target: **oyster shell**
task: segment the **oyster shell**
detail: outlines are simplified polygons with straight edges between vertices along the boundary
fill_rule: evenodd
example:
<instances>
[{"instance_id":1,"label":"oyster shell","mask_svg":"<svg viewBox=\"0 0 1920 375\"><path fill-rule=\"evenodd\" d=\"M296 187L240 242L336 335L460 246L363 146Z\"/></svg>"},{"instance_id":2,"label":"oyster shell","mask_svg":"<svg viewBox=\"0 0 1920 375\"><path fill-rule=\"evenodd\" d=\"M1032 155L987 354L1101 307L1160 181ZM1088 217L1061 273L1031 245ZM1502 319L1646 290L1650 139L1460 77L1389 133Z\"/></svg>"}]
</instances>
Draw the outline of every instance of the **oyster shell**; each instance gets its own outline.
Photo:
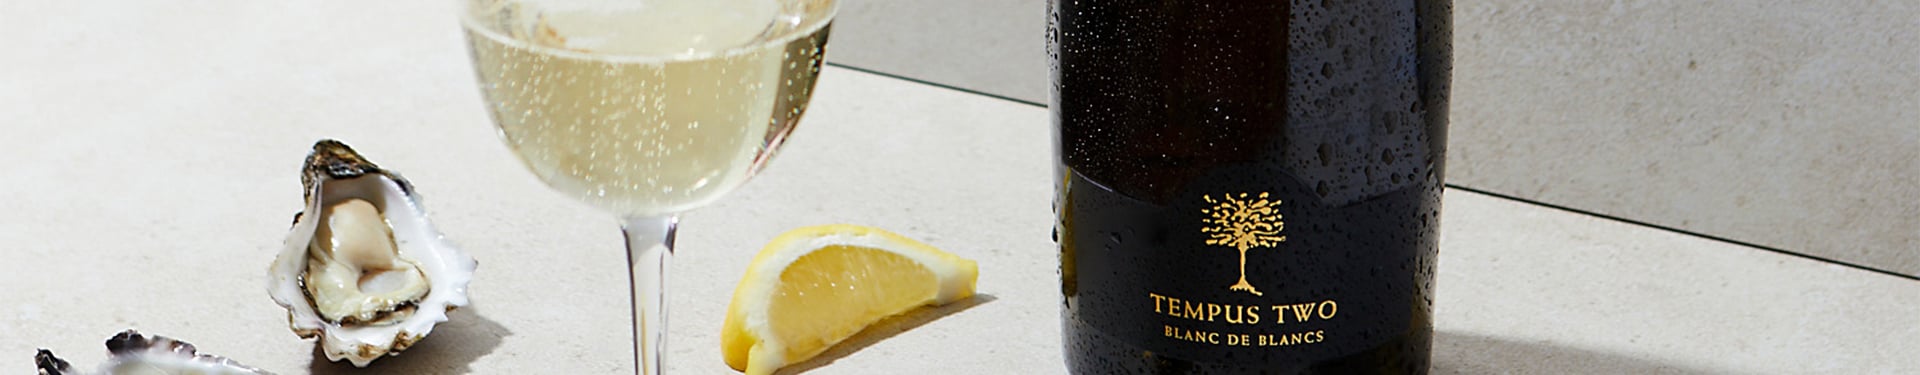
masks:
<instances>
[{"instance_id":1,"label":"oyster shell","mask_svg":"<svg viewBox=\"0 0 1920 375\"><path fill-rule=\"evenodd\" d=\"M318 141L307 158L302 177L306 207L296 218L283 250L271 266L269 292L275 301L289 310L290 328L302 338L316 338L330 361L349 360L361 368L383 355L396 355L430 333L436 324L448 320L447 311L468 304L466 289L477 264L471 257L444 239L429 221L409 182L397 174L379 167L336 140Z\"/></svg>"},{"instance_id":2,"label":"oyster shell","mask_svg":"<svg viewBox=\"0 0 1920 375\"><path fill-rule=\"evenodd\" d=\"M94 373L101 374L181 374L246 375L271 374L262 370L246 366L222 357L197 353L197 349L191 344L161 336L148 336L130 329L113 336L105 342L112 356ZM50 350L40 348L35 357L35 362L39 375L82 375L66 361L54 356Z\"/></svg>"}]
</instances>

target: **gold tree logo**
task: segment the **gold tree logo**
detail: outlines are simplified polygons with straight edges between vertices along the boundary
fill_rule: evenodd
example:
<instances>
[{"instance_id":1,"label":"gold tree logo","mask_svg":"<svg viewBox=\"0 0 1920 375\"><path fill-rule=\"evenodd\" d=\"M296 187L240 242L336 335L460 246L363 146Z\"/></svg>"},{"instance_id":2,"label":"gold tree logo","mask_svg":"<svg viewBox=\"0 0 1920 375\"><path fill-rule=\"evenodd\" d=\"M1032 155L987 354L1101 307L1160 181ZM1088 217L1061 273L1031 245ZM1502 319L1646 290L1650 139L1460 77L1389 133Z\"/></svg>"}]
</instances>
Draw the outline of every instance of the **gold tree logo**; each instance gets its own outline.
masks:
<instances>
[{"instance_id":1,"label":"gold tree logo","mask_svg":"<svg viewBox=\"0 0 1920 375\"><path fill-rule=\"evenodd\" d=\"M1207 245L1223 245L1235 248L1239 251L1239 281L1228 288L1231 290L1244 291L1257 296L1263 295L1246 280L1245 268L1247 251L1257 247L1272 247L1286 240L1285 236L1278 235L1285 227L1277 207L1282 203L1278 200L1268 200L1269 193L1261 193L1256 197L1249 198L1247 193L1240 193L1237 197L1232 194L1224 194L1221 200L1216 200L1209 195L1203 196L1204 200L1213 206L1201 211L1209 216L1204 220L1208 226L1201 228L1202 232L1208 234Z\"/></svg>"}]
</instances>

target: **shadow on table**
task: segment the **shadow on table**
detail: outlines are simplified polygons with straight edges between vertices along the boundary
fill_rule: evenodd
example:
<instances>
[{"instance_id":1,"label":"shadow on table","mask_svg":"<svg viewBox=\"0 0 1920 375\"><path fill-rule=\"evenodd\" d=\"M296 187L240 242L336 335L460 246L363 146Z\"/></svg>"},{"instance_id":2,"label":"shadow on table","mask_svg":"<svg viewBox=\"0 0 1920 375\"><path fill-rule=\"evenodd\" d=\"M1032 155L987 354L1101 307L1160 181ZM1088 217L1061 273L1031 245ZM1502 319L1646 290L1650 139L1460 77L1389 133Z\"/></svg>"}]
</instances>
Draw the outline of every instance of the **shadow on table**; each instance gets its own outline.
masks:
<instances>
[{"instance_id":1,"label":"shadow on table","mask_svg":"<svg viewBox=\"0 0 1920 375\"><path fill-rule=\"evenodd\" d=\"M490 353L501 344L503 338L513 334L507 328L483 316L475 308L466 307L451 312L451 319L435 327L429 336L396 356L384 357L373 362L366 368L355 368L349 361L329 362L316 344L309 368L310 374L353 374L376 373L409 374L466 374L471 372L468 364Z\"/></svg>"},{"instance_id":2,"label":"shadow on table","mask_svg":"<svg viewBox=\"0 0 1920 375\"><path fill-rule=\"evenodd\" d=\"M916 309L907 313L882 320L866 328L822 353L806 361L784 367L774 373L778 375L794 375L830 364L839 359L886 339L942 318L997 300L996 296L985 294L977 294L969 299L931 308Z\"/></svg>"},{"instance_id":3,"label":"shadow on table","mask_svg":"<svg viewBox=\"0 0 1920 375\"><path fill-rule=\"evenodd\" d=\"M1524 342L1473 334L1439 331L1434 334L1431 370L1436 374L1489 374L1500 373L1541 374L1711 374L1716 372L1667 363L1649 358L1637 358L1627 354L1601 352L1590 349L1567 347L1548 342Z\"/></svg>"}]
</instances>

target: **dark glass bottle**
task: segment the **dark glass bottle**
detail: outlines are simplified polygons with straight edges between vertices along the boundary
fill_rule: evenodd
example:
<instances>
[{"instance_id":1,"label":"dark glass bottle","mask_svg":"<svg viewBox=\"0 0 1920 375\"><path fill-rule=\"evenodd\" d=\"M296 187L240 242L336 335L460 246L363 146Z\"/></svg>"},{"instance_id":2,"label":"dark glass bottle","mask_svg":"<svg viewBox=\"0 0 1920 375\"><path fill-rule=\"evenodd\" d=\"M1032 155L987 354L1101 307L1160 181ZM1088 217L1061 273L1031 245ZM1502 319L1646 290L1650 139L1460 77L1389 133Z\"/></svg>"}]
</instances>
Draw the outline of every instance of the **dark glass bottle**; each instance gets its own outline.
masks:
<instances>
[{"instance_id":1,"label":"dark glass bottle","mask_svg":"<svg viewBox=\"0 0 1920 375\"><path fill-rule=\"evenodd\" d=\"M1064 340L1068 368L1075 374L1281 374L1426 373L1429 361L1433 287L1450 74L1450 1L1402 0L1049 0L1048 48L1052 59L1052 98L1057 161L1056 232L1061 264Z\"/></svg>"}]
</instances>

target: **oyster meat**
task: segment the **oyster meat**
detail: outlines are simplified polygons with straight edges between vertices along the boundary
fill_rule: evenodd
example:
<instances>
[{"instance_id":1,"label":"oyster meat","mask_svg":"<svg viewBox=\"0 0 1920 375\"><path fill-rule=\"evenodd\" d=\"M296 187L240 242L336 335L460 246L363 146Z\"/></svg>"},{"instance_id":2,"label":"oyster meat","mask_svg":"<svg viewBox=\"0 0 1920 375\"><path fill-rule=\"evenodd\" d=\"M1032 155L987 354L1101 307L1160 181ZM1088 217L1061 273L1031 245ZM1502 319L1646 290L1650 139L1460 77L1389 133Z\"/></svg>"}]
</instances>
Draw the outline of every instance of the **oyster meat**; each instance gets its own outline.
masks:
<instances>
[{"instance_id":1,"label":"oyster meat","mask_svg":"<svg viewBox=\"0 0 1920 375\"><path fill-rule=\"evenodd\" d=\"M477 263L463 251L452 245L431 225L410 183L396 173L382 169L339 141L321 140L314 145L302 173L306 207L296 218L284 248L271 266L269 291L274 300L289 311L290 329L303 338L318 338L322 351L332 361L348 360L361 368L383 355L396 355L431 332L435 325L448 319L447 311L468 304L466 289Z\"/></svg>"},{"instance_id":2,"label":"oyster meat","mask_svg":"<svg viewBox=\"0 0 1920 375\"><path fill-rule=\"evenodd\" d=\"M171 374L242 375L271 374L264 371L243 365L222 357L198 353L195 347L188 343L161 336L146 336L130 328L105 341L111 356L94 374L120 375L137 374L167 375ZM83 373L74 370L68 362L55 356L48 349L40 349L35 356L35 362L39 375L78 375Z\"/></svg>"}]
</instances>

